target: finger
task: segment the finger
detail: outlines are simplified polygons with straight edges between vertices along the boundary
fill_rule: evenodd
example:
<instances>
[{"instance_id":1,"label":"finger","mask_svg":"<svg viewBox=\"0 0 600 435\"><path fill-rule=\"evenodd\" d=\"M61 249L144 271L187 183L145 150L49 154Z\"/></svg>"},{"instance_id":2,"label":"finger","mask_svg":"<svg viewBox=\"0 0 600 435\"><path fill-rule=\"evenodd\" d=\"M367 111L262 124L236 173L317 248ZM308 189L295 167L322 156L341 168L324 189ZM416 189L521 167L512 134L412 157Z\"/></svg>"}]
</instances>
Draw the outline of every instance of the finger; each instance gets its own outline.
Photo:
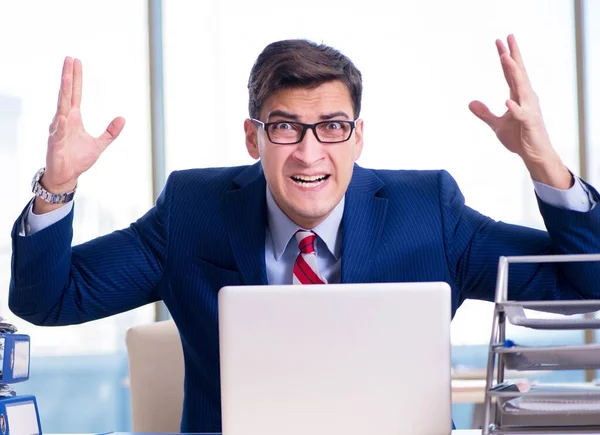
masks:
<instances>
[{"instance_id":1,"label":"finger","mask_svg":"<svg viewBox=\"0 0 600 435\"><path fill-rule=\"evenodd\" d=\"M494 130L495 130L497 124L500 118L494 115L485 104L479 101L473 101L469 104L469 108L472 113L484 122Z\"/></svg>"},{"instance_id":2,"label":"finger","mask_svg":"<svg viewBox=\"0 0 600 435\"><path fill-rule=\"evenodd\" d=\"M511 57L515 60L516 63L522 71L523 74L526 80L529 81L525 66L517 43L514 35L509 35L507 39Z\"/></svg>"},{"instance_id":3,"label":"finger","mask_svg":"<svg viewBox=\"0 0 600 435\"><path fill-rule=\"evenodd\" d=\"M504 53L508 53L508 51L502 40L498 39L496 39L496 45L498 52L499 56L501 57Z\"/></svg>"},{"instance_id":4,"label":"finger","mask_svg":"<svg viewBox=\"0 0 600 435\"><path fill-rule=\"evenodd\" d=\"M508 43L511 57L515 62L521 71L521 73L526 81L529 82L529 78L524 63L522 56L514 35L509 35L507 39L508 39Z\"/></svg>"},{"instance_id":5,"label":"finger","mask_svg":"<svg viewBox=\"0 0 600 435\"><path fill-rule=\"evenodd\" d=\"M82 62L78 59L74 59L73 64L73 80L72 93L71 106L75 108L79 108L81 103L82 95Z\"/></svg>"},{"instance_id":6,"label":"finger","mask_svg":"<svg viewBox=\"0 0 600 435\"><path fill-rule=\"evenodd\" d=\"M58 102L57 111L57 115L67 116L71 108L72 88L73 64L73 59L69 57L66 57L63 66L61 81L61 85Z\"/></svg>"},{"instance_id":7,"label":"finger","mask_svg":"<svg viewBox=\"0 0 600 435\"><path fill-rule=\"evenodd\" d=\"M117 117L111 122L105 131L98 139L102 146L102 149L104 149L114 141L118 136L121 132L125 124L125 119L121 117Z\"/></svg>"},{"instance_id":8,"label":"finger","mask_svg":"<svg viewBox=\"0 0 600 435\"><path fill-rule=\"evenodd\" d=\"M533 90L531 87L530 83L522 69L518 66L515 60L509 54L504 54L501 59L501 60L506 67L512 84L512 90L516 93L515 97L510 99L520 104L525 104L530 101L534 95Z\"/></svg>"},{"instance_id":9,"label":"finger","mask_svg":"<svg viewBox=\"0 0 600 435\"><path fill-rule=\"evenodd\" d=\"M512 100L507 100L506 103L505 103L509 111L514 117L516 119L521 122L523 122L526 120L526 116L525 112L522 108L518 103Z\"/></svg>"},{"instance_id":10,"label":"finger","mask_svg":"<svg viewBox=\"0 0 600 435\"><path fill-rule=\"evenodd\" d=\"M510 93L510 98L516 100L517 97L513 88L513 82L512 84L510 73L505 64L502 60L502 56L509 53L507 49L501 40L497 39L496 44L497 50L499 55L504 76L507 83L509 87Z\"/></svg>"}]
</instances>

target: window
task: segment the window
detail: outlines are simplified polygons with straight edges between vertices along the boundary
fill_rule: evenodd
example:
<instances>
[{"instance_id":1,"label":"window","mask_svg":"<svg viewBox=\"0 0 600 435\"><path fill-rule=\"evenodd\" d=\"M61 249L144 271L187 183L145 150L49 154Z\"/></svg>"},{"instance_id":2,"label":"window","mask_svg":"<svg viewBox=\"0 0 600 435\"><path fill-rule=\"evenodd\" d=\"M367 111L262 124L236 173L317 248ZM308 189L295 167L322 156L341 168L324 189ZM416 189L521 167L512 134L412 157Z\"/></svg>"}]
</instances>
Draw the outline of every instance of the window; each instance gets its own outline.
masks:
<instances>
[{"instance_id":1,"label":"window","mask_svg":"<svg viewBox=\"0 0 600 435\"><path fill-rule=\"evenodd\" d=\"M3 206L0 215L0 263L1 315L17 325L20 332L31 334L31 380L15 387L20 394L31 392L37 397L44 432L99 432L130 429L128 393L122 382L127 373L127 361L124 349L124 334L129 325L151 321L154 314L153 306L149 306L117 316L79 326L52 328L33 327L10 313L7 307L11 248L10 227L31 197L30 180L37 169L44 166L49 125L55 111L63 59L67 55L82 58L84 70L82 114L85 127L91 134L100 135L114 116L123 115L127 120L127 125L118 140L110 146L94 167L81 177L75 201L74 245L128 225L152 206L150 170L150 146L146 1L141 0L126 2L110 0L101 3L61 0L52 2L1 2L0 14L0 55L6 62L0 73L0 171L3 188Z\"/></svg>"},{"instance_id":2,"label":"window","mask_svg":"<svg viewBox=\"0 0 600 435\"><path fill-rule=\"evenodd\" d=\"M364 91L362 117L365 121L365 148L358 164L373 168L447 169L458 181L469 205L498 220L538 227L543 227L530 178L519 158L504 149L490 129L469 112L468 102L479 98L498 114L503 113L508 92L494 44L495 39L513 33L517 36L531 79L540 99L550 133L556 147L568 165L576 172L578 167L575 68L572 6L568 1L550 1L486 3L475 1L401 4L383 6L378 2L351 2L343 8L310 0L303 8L320 12L298 18L297 5L265 2L258 8L255 4L231 2L187 3L165 2L165 63L167 130L167 165L169 170L191 167L223 166L252 163L245 150L242 123L247 116L247 79L254 60L267 43L287 38L307 38L334 46L349 56L363 73ZM487 304L469 302L462 307L453 326L453 339L456 344L488 343L492 310ZM391 139L383 132L390 121L402 123L399 134Z\"/></svg>"},{"instance_id":3,"label":"window","mask_svg":"<svg viewBox=\"0 0 600 435\"><path fill-rule=\"evenodd\" d=\"M456 2L366 2L352 0L341 6L312 0L299 5L268 0L258 4L230 0L219 2L164 2L166 138L168 170L196 167L226 166L252 163L245 150L242 123L247 116L247 79L254 60L267 44L279 39L306 38L336 47L351 58L363 73L364 89L362 117L365 121L365 146L359 164L366 167L398 169L447 169L456 178L470 206L498 220L541 228L543 223L538 211L531 180L519 158L505 150L488 127L469 112L468 103L475 98L483 101L497 114L504 113L508 91L493 41L514 32L520 45L531 80L539 97L553 143L566 163L574 172L578 172L578 147L573 4L560 0L485 2L471 0ZM492 304L469 300L458 312L451 329L456 364L485 367L492 319ZM392 138L383 133L388 122L401 123L399 134ZM454 412L458 427L469 427L468 415ZM581 334L573 339L582 341Z\"/></svg>"},{"instance_id":4,"label":"window","mask_svg":"<svg viewBox=\"0 0 600 435\"><path fill-rule=\"evenodd\" d=\"M600 76L600 54L597 49L600 42L600 29L597 24L600 19L600 3L588 0L584 2L584 30L585 28L584 40L586 67L585 75L587 84L587 92L585 96L587 103L586 111L587 123L587 139L589 147L589 155L587 158L587 166L590 182L597 186L600 181L600 126L596 121L600 115Z\"/></svg>"}]
</instances>

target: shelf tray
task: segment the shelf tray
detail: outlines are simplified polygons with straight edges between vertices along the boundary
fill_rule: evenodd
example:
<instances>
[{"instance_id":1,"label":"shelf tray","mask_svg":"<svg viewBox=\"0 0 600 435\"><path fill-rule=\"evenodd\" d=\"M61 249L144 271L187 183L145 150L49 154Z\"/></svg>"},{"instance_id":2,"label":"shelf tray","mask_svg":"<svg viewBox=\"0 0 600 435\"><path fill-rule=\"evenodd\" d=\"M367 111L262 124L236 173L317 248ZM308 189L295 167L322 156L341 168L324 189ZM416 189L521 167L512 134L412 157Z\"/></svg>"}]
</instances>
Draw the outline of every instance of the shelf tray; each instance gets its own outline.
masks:
<instances>
[{"instance_id":1,"label":"shelf tray","mask_svg":"<svg viewBox=\"0 0 600 435\"><path fill-rule=\"evenodd\" d=\"M595 369L600 368L600 344L591 344L587 345L563 346L531 347L518 346L508 347L495 346L493 351L501 355L508 369L523 371L540 370L564 370Z\"/></svg>"},{"instance_id":2,"label":"shelf tray","mask_svg":"<svg viewBox=\"0 0 600 435\"><path fill-rule=\"evenodd\" d=\"M558 330L593 329L600 329L600 318L585 318L575 315L595 312L600 311L600 301L546 301L542 302L538 301L530 302L505 302L500 304L505 312L508 320L511 324L535 329ZM552 318L552 319L528 317L524 309L527 309L563 315L559 318Z\"/></svg>"},{"instance_id":3,"label":"shelf tray","mask_svg":"<svg viewBox=\"0 0 600 435\"><path fill-rule=\"evenodd\" d=\"M543 427L575 427L585 425L600 425L600 387L594 386L555 386L535 385L528 391L523 392L517 391L516 385L508 383L499 387L499 391L490 391L491 395L495 396L499 406L501 426L506 427L532 426Z\"/></svg>"}]
</instances>

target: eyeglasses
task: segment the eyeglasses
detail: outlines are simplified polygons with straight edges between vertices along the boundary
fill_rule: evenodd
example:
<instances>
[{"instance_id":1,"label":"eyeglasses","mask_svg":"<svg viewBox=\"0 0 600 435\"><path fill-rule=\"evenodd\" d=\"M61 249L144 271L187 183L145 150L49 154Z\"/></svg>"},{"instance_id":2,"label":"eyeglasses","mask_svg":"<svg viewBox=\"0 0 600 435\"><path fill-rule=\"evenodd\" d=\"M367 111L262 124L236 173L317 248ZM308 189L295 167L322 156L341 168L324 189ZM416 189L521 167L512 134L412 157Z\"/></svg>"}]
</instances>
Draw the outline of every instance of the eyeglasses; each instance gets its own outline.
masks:
<instances>
[{"instance_id":1,"label":"eyeglasses","mask_svg":"<svg viewBox=\"0 0 600 435\"><path fill-rule=\"evenodd\" d=\"M340 120L323 121L312 124L306 124L297 122L285 121L281 121L265 123L256 119L250 119L256 124L261 127L266 131L269 141L275 144L296 144L302 141L308 129L311 129L316 138L319 142L328 144L345 142L350 139L356 124L356 120L352 121Z\"/></svg>"}]
</instances>

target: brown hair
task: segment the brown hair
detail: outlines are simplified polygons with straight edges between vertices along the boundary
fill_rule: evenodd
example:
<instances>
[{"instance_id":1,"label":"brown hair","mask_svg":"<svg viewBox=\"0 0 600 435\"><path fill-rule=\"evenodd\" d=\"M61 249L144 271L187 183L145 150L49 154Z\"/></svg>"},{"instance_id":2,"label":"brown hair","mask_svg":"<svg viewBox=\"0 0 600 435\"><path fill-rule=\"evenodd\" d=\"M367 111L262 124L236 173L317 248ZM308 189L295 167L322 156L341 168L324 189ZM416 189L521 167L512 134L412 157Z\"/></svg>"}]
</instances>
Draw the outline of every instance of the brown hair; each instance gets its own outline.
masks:
<instances>
[{"instance_id":1,"label":"brown hair","mask_svg":"<svg viewBox=\"0 0 600 435\"><path fill-rule=\"evenodd\" d=\"M319 44L306 40L284 40L269 44L258 57L251 71L248 84L249 94L249 113L251 118L258 118L260 110L267 99L276 92L286 88L299 87L312 88L329 81L340 80L348 87L352 100L355 120L359 116L361 108L362 84L362 77L360 72L354 65L351 60L337 50L324 44Z\"/></svg>"}]
</instances>

